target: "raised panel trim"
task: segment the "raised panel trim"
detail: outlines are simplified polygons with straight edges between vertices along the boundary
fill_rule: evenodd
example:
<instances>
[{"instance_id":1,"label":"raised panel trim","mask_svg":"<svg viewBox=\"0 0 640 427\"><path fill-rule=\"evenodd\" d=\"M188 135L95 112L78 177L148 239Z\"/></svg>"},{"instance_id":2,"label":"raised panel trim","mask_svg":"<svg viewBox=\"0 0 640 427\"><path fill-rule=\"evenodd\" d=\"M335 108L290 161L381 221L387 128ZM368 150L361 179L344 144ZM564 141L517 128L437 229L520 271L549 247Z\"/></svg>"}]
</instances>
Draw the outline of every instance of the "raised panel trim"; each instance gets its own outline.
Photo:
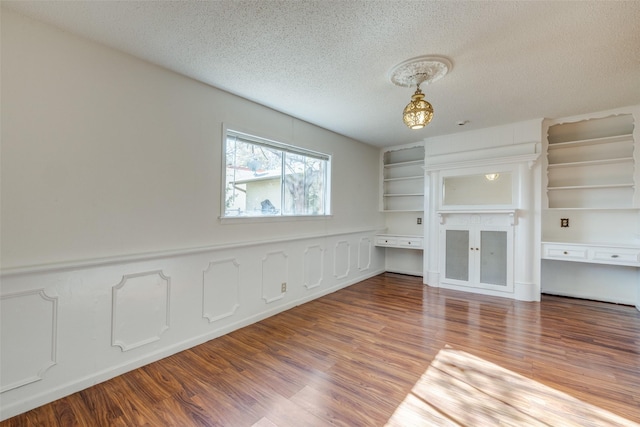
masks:
<instances>
[{"instance_id":1,"label":"raised panel trim","mask_svg":"<svg viewBox=\"0 0 640 427\"><path fill-rule=\"evenodd\" d=\"M206 277L208 272L212 270L213 266L228 263L232 263L238 270L240 266L239 262L234 258L210 261L207 267L203 272L202 295L202 303L203 317L207 319L211 323L222 319L234 315L239 307L240 292L239 275L239 271L236 279L236 283L234 284L236 288L236 302L230 309L228 312L214 316L207 313L206 304Z\"/></svg>"},{"instance_id":2,"label":"raised panel trim","mask_svg":"<svg viewBox=\"0 0 640 427\"><path fill-rule=\"evenodd\" d=\"M51 297L46 294L44 289L38 289L34 290L14 293L0 296L0 300L7 300L13 298L17 298L38 295L45 301L52 303L51 330L51 338L49 358L34 374L14 382L10 384L4 385L0 388L0 393L2 393L43 379L46 372L53 366L57 364L57 339L58 309L58 297Z\"/></svg>"},{"instance_id":3,"label":"raised panel trim","mask_svg":"<svg viewBox=\"0 0 640 427\"><path fill-rule=\"evenodd\" d=\"M371 263L371 258L372 248L371 239L368 237L361 237L359 242L358 249L359 253L358 254L358 270L360 271L369 270ZM365 266L361 265L360 262L361 262L363 253L362 252L363 244L366 244L367 250L366 248L366 253L367 261Z\"/></svg>"},{"instance_id":4,"label":"raised panel trim","mask_svg":"<svg viewBox=\"0 0 640 427\"><path fill-rule=\"evenodd\" d=\"M284 279L286 283L288 275L288 257L287 253L282 250L267 252L262 260L262 299L268 304L279 300L284 298L286 292L279 292L279 294L273 297L265 296L265 263L269 258L271 256L279 254L283 255L285 265L284 272Z\"/></svg>"},{"instance_id":5,"label":"raised panel trim","mask_svg":"<svg viewBox=\"0 0 640 427\"><path fill-rule=\"evenodd\" d=\"M119 346L123 352L160 340L162 334L169 329L170 319L170 277L165 276L161 269L153 271L124 275L121 281L112 288L112 346ZM157 335L151 335L145 339L130 343L125 342L117 336L118 332L117 328L118 314L118 294L124 287L129 279L133 279L146 276L153 276L158 275L161 279L165 281L165 291L166 299L164 323L160 327Z\"/></svg>"},{"instance_id":6,"label":"raised panel trim","mask_svg":"<svg viewBox=\"0 0 640 427\"><path fill-rule=\"evenodd\" d=\"M351 254L349 241L345 240L340 240L336 242L334 250L334 275L336 279L343 279L348 277L350 271L351 259L350 261ZM347 257L346 268L343 274L339 274L337 270L338 266L337 262L338 260L337 255L338 257L338 247L343 244L346 245Z\"/></svg>"},{"instance_id":7,"label":"raised panel trim","mask_svg":"<svg viewBox=\"0 0 640 427\"><path fill-rule=\"evenodd\" d=\"M307 260L307 256L310 249L319 248L320 258L319 262L320 264L320 275L317 282L313 284L306 283L306 270L305 273L305 281L304 286L309 290L318 287L322 284L323 280L324 270L324 248L320 245L312 245L306 247L304 253L304 259Z\"/></svg>"}]
</instances>

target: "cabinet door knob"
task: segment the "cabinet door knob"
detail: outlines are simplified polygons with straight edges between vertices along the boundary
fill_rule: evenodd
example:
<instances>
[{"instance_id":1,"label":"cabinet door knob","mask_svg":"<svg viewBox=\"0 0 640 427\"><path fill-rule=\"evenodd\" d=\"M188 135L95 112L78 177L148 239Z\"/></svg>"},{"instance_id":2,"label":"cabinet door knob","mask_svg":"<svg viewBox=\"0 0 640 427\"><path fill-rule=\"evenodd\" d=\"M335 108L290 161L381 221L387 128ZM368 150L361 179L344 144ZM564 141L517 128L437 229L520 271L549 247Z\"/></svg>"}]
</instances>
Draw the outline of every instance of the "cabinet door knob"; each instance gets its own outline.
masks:
<instances>
[{"instance_id":1,"label":"cabinet door knob","mask_svg":"<svg viewBox=\"0 0 640 427\"><path fill-rule=\"evenodd\" d=\"M614 254L610 256L612 257L610 258L617 258L620 256L616 254Z\"/></svg>"},{"instance_id":2,"label":"cabinet door knob","mask_svg":"<svg viewBox=\"0 0 640 427\"><path fill-rule=\"evenodd\" d=\"M569 253L566 251L565 251L562 253L566 255Z\"/></svg>"}]
</instances>

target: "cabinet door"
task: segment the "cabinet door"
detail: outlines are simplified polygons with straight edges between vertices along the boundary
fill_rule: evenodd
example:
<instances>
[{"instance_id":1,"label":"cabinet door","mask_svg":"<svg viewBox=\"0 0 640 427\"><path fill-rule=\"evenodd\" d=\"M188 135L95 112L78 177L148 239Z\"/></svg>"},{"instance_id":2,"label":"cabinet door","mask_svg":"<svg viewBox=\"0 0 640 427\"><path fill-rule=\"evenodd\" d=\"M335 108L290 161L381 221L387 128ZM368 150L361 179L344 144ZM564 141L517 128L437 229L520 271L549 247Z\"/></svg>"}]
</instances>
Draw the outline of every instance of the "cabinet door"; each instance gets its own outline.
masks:
<instances>
[{"instance_id":1,"label":"cabinet door","mask_svg":"<svg viewBox=\"0 0 640 427\"><path fill-rule=\"evenodd\" d=\"M479 252L480 262L479 267L480 283L485 284L503 286L507 286L508 258L508 233L505 231L480 230L480 241Z\"/></svg>"},{"instance_id":2,"label":"cabinet door","mask_svg":"<svg viewBox=\"0 0 640 427\"><path fill-rule=\"evenodd\" d=\"M456 285L508 292L513 292L513 231L511 227L471 226L463 227L459 226L444 226L444 259L442 264L444 275L443 282Z\"/></svg>"},{"instance_id":3,"label":"cabinet door","mask_svg":"<svg viewBox=\"0 0 640 427\"><path fill-rule=\"evenodd\" d=\"M470 264L470 235L469 230L449 229L445 229L445 279L456 281L467 282L471 279L469 270Z\"/></svg>"}]
</instances>

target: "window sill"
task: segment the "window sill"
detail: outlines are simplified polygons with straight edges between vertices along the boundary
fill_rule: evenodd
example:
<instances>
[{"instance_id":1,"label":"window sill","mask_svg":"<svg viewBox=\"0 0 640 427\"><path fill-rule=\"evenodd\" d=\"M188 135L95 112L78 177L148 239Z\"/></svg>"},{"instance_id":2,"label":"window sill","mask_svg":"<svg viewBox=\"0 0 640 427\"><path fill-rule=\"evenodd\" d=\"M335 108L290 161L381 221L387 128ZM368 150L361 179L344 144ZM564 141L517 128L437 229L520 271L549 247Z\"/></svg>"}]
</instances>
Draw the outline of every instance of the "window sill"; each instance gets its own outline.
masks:
<instances>
[{"instance_id":1,"label":"window sill","mask_svg":"<svg viewBox=\"0 0 640 427\"><path fill-rule=\"evenodd\" d=\"M262 223L287 222L308 221L333 219L333 215L296 215L286 216L282 215L274 216L246 217L239 216L237 217L218 217L220 224L233 224Z\"/></svg>"}]
</instances>

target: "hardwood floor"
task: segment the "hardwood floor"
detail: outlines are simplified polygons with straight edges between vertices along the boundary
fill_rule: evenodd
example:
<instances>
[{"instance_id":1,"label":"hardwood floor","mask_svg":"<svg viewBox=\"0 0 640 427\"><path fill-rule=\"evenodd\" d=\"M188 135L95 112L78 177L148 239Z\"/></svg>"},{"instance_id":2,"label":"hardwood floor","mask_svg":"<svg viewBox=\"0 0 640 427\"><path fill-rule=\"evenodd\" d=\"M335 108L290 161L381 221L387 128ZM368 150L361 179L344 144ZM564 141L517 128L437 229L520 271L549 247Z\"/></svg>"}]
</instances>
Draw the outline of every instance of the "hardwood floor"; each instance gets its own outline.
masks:
<instances>
[{"instance_id":1,"label":"hardwood floor","mask_svg":"<svg viewBox=\"0 0 640 427\"><path fill-rule=\"evenodd\" d=\"M530 303L426 287L420 278L386 273L293 309L0 423L0 426L322 426L382 426L398 416L397 408L406 406L409 395L442 350L449 348L518 374L634 422L640 424L640 313L633 307L543 295L542 303ZM439 413L454 426L454 414ZM417 425L432 425L427 419Z\"/></svg>"}]
</instances>

